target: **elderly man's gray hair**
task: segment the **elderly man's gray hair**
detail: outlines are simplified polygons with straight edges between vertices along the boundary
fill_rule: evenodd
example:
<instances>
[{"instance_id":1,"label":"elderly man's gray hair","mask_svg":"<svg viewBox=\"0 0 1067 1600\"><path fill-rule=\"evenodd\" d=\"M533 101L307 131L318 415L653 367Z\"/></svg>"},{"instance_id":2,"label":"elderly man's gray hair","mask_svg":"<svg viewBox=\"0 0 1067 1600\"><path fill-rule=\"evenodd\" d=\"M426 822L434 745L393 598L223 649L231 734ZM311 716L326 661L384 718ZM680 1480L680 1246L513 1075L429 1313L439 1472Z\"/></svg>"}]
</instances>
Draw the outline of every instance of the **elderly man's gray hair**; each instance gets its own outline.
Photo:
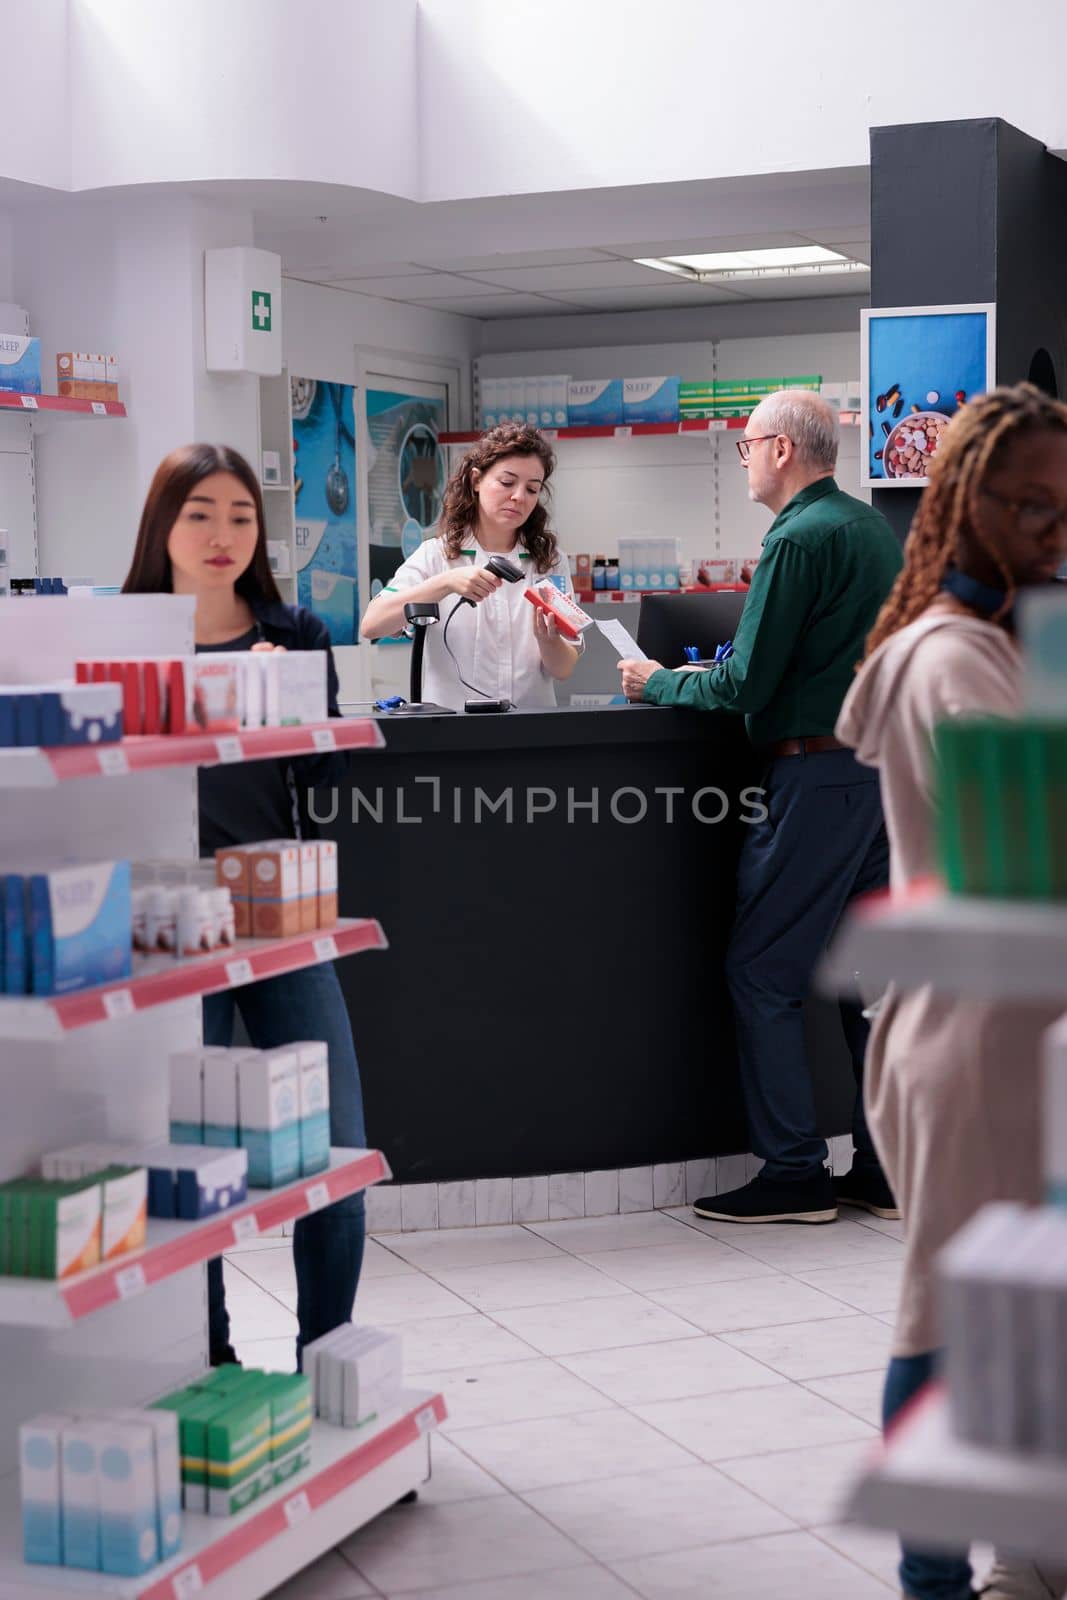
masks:
<instances>
[{"instance_id":1,"label":"elderly man's gray hair","mask_svg":"<svg viewBox=\"0 0 1067 1600\"><path fill-rule=\"evenodd\" d=\"M837 463L839 437L838 416L833 408L814 391L800 390L781 390L766 397L758 407L758 428L761 433L784 435L791 439L802 463L816 470L832 473Z\"/></svg>"}]
</instances>

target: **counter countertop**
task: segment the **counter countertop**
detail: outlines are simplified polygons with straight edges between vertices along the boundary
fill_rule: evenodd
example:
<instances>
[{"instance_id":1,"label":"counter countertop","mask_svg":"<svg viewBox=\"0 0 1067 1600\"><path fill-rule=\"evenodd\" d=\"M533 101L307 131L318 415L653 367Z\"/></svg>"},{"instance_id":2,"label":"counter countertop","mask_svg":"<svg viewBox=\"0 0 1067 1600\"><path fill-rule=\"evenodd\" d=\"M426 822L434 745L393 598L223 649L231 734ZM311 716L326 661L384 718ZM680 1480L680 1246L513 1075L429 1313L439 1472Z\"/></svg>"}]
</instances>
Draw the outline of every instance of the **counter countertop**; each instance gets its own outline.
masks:
<instances>
[{"instance_id":1,"label":"counter countertop","mask_svg":"<svg viewBox=\"0 0 1067 1600\"><path fill-rule=\"evenodd\" d=\"M504 713L398 717L385 713L374 716L385 736L387 750L398 753L527 750L533 748L569 748L602 745L641 745L693 741L745 740L744 719L727 712L709 712L636 704L592 709L563 707L547 710L514 710ZM368 712L352 707L352 714L366 716Z\"/></svg>"}]
</instances>

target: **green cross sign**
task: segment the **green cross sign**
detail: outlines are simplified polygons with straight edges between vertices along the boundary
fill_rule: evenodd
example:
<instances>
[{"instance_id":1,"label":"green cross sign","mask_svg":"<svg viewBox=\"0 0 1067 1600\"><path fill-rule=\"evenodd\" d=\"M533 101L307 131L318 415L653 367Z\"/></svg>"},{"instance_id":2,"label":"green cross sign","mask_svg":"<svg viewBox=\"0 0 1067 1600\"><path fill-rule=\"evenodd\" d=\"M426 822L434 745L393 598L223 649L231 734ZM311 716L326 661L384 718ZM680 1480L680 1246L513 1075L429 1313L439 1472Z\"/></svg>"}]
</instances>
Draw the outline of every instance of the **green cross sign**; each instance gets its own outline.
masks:
<instances>
[{"instance_id":1,"label":"green cross sign","mask_svg":"<svg viewBox=\"0 0 1067 1600\"><path fill-rule=\"evenodd\" d=\"M252 325L254 330L267 333L271 332L272 306L272 298L271 293L263 291L252 291Z\"/></svg>"}]
</instances>

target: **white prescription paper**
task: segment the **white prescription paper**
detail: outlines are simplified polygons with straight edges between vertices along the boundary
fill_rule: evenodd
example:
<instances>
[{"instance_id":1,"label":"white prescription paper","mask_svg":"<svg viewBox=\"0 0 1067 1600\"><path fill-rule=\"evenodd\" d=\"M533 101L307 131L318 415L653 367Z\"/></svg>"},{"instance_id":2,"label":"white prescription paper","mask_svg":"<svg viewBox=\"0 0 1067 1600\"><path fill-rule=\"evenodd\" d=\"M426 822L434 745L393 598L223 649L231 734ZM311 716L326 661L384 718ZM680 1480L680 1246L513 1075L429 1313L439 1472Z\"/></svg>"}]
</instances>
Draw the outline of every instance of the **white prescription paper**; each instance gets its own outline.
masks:
<instances>
[{"instance_id":1,"label":"white prescription paper","mask_svg":"<svg viewBox=\"0 0 1067 1600\"><path fill-rule=\"evenodd\" d=\"M644 661L649 659L620 621L613 619L605 621L597 620L597 626L623 659L634 659Z\"/></svg>"}]
</instances>

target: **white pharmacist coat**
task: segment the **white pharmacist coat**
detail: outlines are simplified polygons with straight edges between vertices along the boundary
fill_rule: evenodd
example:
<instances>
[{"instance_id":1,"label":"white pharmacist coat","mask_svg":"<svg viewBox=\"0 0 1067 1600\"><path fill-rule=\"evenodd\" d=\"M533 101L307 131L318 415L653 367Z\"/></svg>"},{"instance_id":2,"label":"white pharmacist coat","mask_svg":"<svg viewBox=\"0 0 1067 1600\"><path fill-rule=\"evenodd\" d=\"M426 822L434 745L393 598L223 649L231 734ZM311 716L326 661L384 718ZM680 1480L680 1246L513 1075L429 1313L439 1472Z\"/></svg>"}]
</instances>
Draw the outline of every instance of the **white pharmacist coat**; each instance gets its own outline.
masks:
<instances>
[{"instance_id":1,"label":"white pharmacist coat","mask_svg":"<svg viewBox=\"0 0 1067 1600\"><path fill-rule=\"evenodd\" d=\"M444 645L444 626L460 597L449 593L440 604L440 622L428 627L423 666L423 699L462 712L466 699L477 697L461 683L461 678L490 698L506 698L522 709L550 709L556 706L555 682L544 669L534 632L534 606L524 598L527 582L503 583L494 593L476 605L460 604L448 628L448 644L458 663L458 672ZM447 559L443 538L428 539L400 566L385 591L401 593L451 569L486 564L490 556L471 536L456 559ZM506 556L521 567L531 583L546 575L560 581L566 593L573 593L567 558L561 552L549 574L539 574L527 552L518 543Z\"/></svg>"}]
</instances>

